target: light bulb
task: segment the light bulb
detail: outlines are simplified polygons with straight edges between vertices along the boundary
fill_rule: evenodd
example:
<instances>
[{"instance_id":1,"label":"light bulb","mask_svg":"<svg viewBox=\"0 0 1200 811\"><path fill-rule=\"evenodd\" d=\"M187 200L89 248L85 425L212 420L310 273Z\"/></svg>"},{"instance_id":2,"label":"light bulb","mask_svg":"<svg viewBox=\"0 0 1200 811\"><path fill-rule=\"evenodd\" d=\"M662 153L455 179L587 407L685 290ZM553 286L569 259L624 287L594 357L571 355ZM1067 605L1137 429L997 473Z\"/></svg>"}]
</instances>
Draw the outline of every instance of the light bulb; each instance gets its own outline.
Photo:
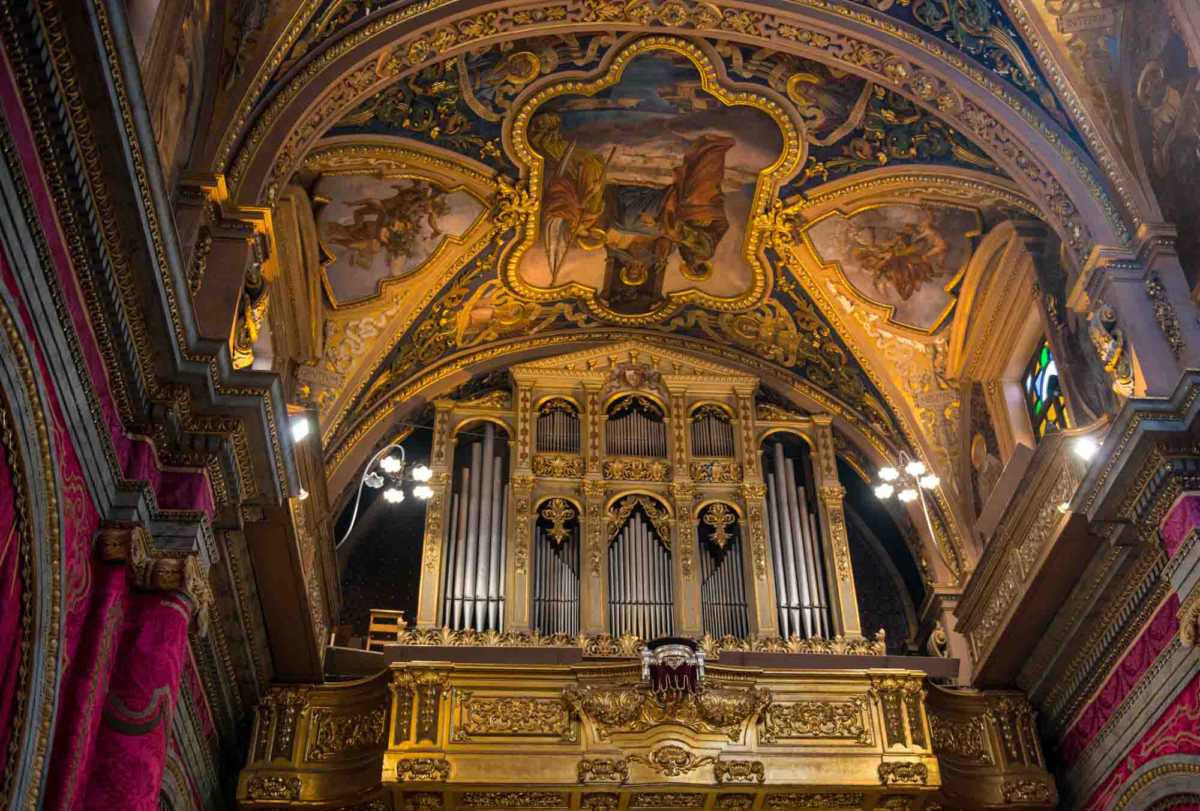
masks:
<instances>
[{"instance_id":1,"label":"light bulb","mask_svg":"<svg viewBox=\"0 0 1200 811\"><path fill-rule=\"evenodd\" d=\"M379 464L381 469L386 472L394 474L400 470L402 466L401 460L396 457L389 455L380 460Z\"/></svg>"},{"instance_id":2,"label":"light bulb","mask_svg":"<svg viewBox=\"0 0 1200 811\"><path fill-rule=\"evenodd\" d=\"M914 478L922 476L927 471L924 463L918 460L912 460L905 467L905 472Z\"/></svg>"},{"instance_id":3,"label":"light bulb","mask_svg":"<svg viewBox=\"0 0 1200 811\"><path fill-rule=\"evenodd\" d=\"M311 425L309 419L303 416L299 416L292 419L290 425L291 434L294 442L300 442L308 436L311 430Z\"/></svg>"},{"instance_id":4,"label":"light bulb","mask_svg":"<svg viewBox=\"0 0 1200 811\"><path fill-rule=\"evenodd\" d=\"M423 484L419 484L414 486L412 491L414 496L421 500L427 500L431 498L433 494L433 490L430 486Z\"/></svg>"},{"instance_id":5,"label":"light bulb","mask_svg":"<svg viewBox=\"0 0 1200 811\"><path fill-rule=\"evenodd\" d=\"M1094 438L1087 436L1076 439L1073 445L1073 450L1078 457L1086 461L1091 460L1096 454L1100 447Z\"/></svg>"},{"instance_id":6,"label":"light bulb","mask_svg":"<svg viewBox=\"0 0 1200 811\"><path fill-rule=\"evenodd\" d=\"M918 490L911 488L905 488L898 493L899 500L905 503L909 503L916 500L918 497Z\"/></svg>"},{"instance_id":7,"label":"light bulb","mask_svg":"<svg viewBox=\"0 0 1200 811\"><path fill-rule=\"evenodd\" d=\"M405 496L403 490L395 487L391 487L383 491L383 496L386 501L393 504L396 504L404 501Z\"/></svg>"},{"instance_id":8,"label":"light bulb","mask_svg":"<svg viewBox=\"0 0 1200 811\"><path fill-rule=\"evenodd\" d=\"M890 482L898 479L899 473L897 469L891 466L885 466L879 470L878 474L881 479L886 482Z\"/></svg>"},{"instance_id":9,"label":"light bulb","mask_svg":"<svg viewBox=\"0 0 1200 811\"><path fill-rule=\"evenodd\" d=\"M365 476L363 483L368 487L374 489L378 489L383 486L385 482L383 477L379 473L372 471Z\"/></svg>"},{"instance_id":10,"label":"light bulb","mask_svg":"<svg viewBox=\"0 0 1200 811\"><path fill-rule=\"evenodd\" d=\"M877 497L881 499L887 499L894 493L894 487L890 484L884 483L875 487L874 492Z\"/></svg>"},{"instance_id":11,"label":"light bulb","mask_svg":"<svg viewBox=\"0 0 1200 811\"><path fill-rule=\"evenodd\" d=\"M940 485L940 478L933 474L927 474L920 477L918 482L921 487L927 489L933 489Z\"/></svg>"},{"instance_id":12,"label":"light bulb","mask_svg":"<svg viewBox=\"0 0 1200 811\"><path fill-rule=\"evenodd\" d=\"M428 466L421 464L414 467L411 472L412 478L418 482L426 482L430 480L432 476L432 471Z\"/></svg>"},{"instance_id":13,"label":"light bulb","mask_svg":"<svg viewBox=\"0 0 1200 811\"><path fill-rule=\"evenodd\" d=\"M297 500L303 501L307 499L309 495L308 491L302 487L297 494Z\"/></svg>"}]
</instances>

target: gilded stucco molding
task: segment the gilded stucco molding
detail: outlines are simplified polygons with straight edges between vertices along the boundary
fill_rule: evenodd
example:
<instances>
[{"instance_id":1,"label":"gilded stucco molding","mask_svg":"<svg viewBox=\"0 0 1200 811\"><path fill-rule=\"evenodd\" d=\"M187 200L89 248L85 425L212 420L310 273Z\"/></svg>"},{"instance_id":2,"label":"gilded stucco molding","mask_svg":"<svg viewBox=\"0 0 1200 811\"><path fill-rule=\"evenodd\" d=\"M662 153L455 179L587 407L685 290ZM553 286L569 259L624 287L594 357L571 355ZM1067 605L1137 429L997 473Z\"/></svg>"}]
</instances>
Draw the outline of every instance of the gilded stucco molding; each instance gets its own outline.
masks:
<instances>
[{"instance_id":1,"label":"gilded stucco molding","mask_svg":"<svg viewBox=\"0 0 1200 811\"><path fill-rule=\"evenodd\" d=\"M1017 145L1020 141L1003 121L945 83L936 71L968 80L982 98L1005 109L1004 117L1018 122L1056 158L1049 165L1071 167L1071 181L1086 189L1098 229L1090 238L1120 244L1128 240L1128 230L1080 151L1023 98L985 70L942 43L861 6L843 6L824 0L803 0L809 15L787 15L673 1L661 4L562 3L537 14L511 7L484 12L451 25L419 28L422 16L430 7L450 4L416 4L376 19L327 48L279 93L247 137L230 173L240 184L265 138L305 84L314 80L327 66L359 47L381 43L387 30L409 30L389 43L391 58L363 61L290 135L283 144L267 185L279 183L311 142L356 101L432 59L445 58L481 36L536 36L546 25L644 29L659 27L706 32L825 58L903 92L963 127L1003 156L1009 167L1043 197L1047 214L1055 219L1065 240L1079 252L1090 236L1061 182ZM889 52L891 43L902 43L926 65L921 67ZM843 31L863 31L863 39Z\"/></svg>"}]
</instances>

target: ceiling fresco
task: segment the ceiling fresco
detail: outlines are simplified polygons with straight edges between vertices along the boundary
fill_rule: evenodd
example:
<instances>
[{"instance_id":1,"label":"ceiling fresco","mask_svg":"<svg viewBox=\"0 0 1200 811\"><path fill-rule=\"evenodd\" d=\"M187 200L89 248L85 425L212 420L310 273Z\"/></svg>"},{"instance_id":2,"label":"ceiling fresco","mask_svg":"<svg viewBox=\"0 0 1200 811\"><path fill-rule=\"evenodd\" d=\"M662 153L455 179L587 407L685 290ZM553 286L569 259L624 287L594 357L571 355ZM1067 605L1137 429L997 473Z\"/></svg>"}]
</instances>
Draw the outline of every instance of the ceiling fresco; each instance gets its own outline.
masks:
<instances>
[{"instance_id":1,"label":"ceiling fresco","mask_svg":"<svg viewBox=\"0 0 1200 811\"><path fill-rule=\"evenodd\" d=\"M941 326L952 311L958 285L983 226L979 211L964 207L910 203L889 203L866 207L846 215L836 210L805 226L803 232L813 252L822 263L835 265L858 295L887 309L889 321L918 330L932 331Z\"/></svg>"},{"instance_id":2,"label":"ceiling fresco","mask_svg":"<svg viewBox=\"0 0 1200 811\"><path fill-rule=\"evenodd\" d=\"M940 465L948 463L957 438L947 433L959 407L958 392L939 367L964 272L983 234L1005 217L1030 215L1009 177L978 146L934 113L868 80L813 60L700 37L595 33L548 36L492 44L419 68L352 108L325 134L296 178L310 193L322 243L327 304L323 366L330 384L314 386L330 471L336 471L362 439L383 430L428 382L461 373L475 360L587 341L659 334L772 366L873 442L896 447L928 442L923 455ZM1001 61L1003 37L970 40L996 65L1018 73L1018 61ZM896 5L909 14L934 6L919 2ZM937 526L949 528L948 507L940 505Z\"/></svg>"},{"instance_id":3,"label":"ceiling fresco","mask_svg":"<svg viewBox=\"0 0 1200 811\"><path fill-rule=\"evenodd\" d=\"M316 219L323 249L328 257L322 282L334 307L349 304L378 295L384 282L415 273L449 243L461 244L467 231L480 220L486 209L484 201L461 189L448 189L422 178L387 178L377 175L350 174L346 175L324 175L313 185L311 197L317 202Z\"/></svg>"},{"instance_id":4,"label":"ceiling fresco","mask_svg":"<svg viewBox=\"0 0 1200 811\"><path fill-rule=\"evenodd\" d=\"M1081 140L1069 119L1063 113L1035 59L999 0L852 0L860 5L935 36L1011 84L1045 111L1077 141ZM264 88L264 94L270 94L274 88L342 33L382 17L403 4L366 0L322 0L310 14L302 29L287 47ZM262 29L266 17L265 11L249 22ZM262 1L245 5L266 5Z\"/></svg>"}]
</instances>

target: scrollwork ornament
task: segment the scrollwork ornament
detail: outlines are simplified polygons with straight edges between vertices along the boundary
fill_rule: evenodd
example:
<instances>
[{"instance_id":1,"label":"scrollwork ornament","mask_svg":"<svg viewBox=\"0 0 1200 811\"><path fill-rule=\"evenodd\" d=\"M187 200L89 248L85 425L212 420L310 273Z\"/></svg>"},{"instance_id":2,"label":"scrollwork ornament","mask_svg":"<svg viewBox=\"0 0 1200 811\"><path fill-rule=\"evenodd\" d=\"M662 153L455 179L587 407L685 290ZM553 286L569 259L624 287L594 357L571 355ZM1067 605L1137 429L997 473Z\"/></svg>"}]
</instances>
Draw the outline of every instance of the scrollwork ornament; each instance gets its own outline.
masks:
<instances>
[{"instance_id":1,"label":"scrollwork ornament","mask_svg":"<svg viewBox=\"0 0 1200 811\"><path fill-rule=\"evenodd\" d=\"M1168 298L1166 289L1157 273L1151 272L1147 277L1144 284L1145 291L1151 302L1155 320L1163 334L1173 355L1176 359L1180 358L1184 348L1184 343L1179 320L1174 307Z\"/></svg>"},{"instance_id":2,"label":"scrollwork ornament","mask_svg":"<svg viewBox=\"0 0 1200 811\"><path fill-rule=\"evenodd\" d=\"M1104 368L1111 378L1113 391L1122 397L1128 398L1134 393L1134 378L1125 335L1119 327L1115 309L1099 300L1088 318L1089 336Z\"/></svg>"},{"instance_id":3,"label":"scrollwork ornament","mask_svg":"<svg viewBox=\"0 0 1200 811\"><path fill-rule=\"evenodd\" d=\"M736 514L728 505L718 502L710 505L704 510L701 521L707 526L713 528L707 539L719 549L723 551L728 543L732 541L734 537L727 529L736 522Z\"/></svg>"},{"instance_id":4,"label":"scrollwork ornament","mask_svg":"<svg viewBox=\"0 0 1200 811\"><path fill-rule=\"evenodd\" d=\"M626 760L621 758L584 758L579 761L577 768L577 775L579 783L625 783L628 778L628 765Z\"/></svg>"},{"instance_id":5,"label":"scrollwork ornament","mask_svg":"<svg viewBox=\"0 0 1200 811\"><path fill-rule=\"evenodd\" d=\"M1005 780L1002 785L1001 790L1005 803L1046 804L1052 804L1054 800L1054 791L1046 781L1038 779L1031 779L1019 778Z\"/></svg>"},{"instance_id":6,"label":"scrollwork ornament","mask_svg":"<svg viewBox=\"0 0 1200 811\"><path fill-rule=\"evenodd\" d=\"M765 768L761 761L741 760L724 760L715 762L713 768L715 780L718 784L745 783L763 783L765 779Z\"/></svg>"},{"instance_id":7,"label":"scrollwork ornament","mask_svg":"<svg viewBox=\"0 0 1200 811\"><path fill-rule=\"evenodd\" d=\"M247 798L254 800L299 800L301 789L301 779L295 776L273 775L254 775L247 780L246 787Z\"/></svg>"},{"instance_id":8,"label":"scrollwork ornament","mask_svg":"<svg viewBox=\"0 0 1200 811\"><path fill-rule=\"evenodd\" d=\"M449 761L443 758L409 758L398 761L396 765L396 777L399 782L445 782L449 779L451 772L451 766Z\"/></svg>"},{"instance_id":9,"label":"scrollwork ornament","mask_svg":"<svg viewBox=\"0 0 1200 811\"><path fill-rule=\"evenodd\" d=\"M641 763L661 774L670 777L679 776L711 763L715 764L717 759L713 756L698 756L693 752L681 746L670 744L666 744L656 749L648 755L634 754L628 756L627 761Z\"/></svg>"},{"instance_id":10,"label":"scrollwork ornament","mask_svg":"<svg viewBox=\"0 0 1200 811\"><path fill-rule=\"evenodd\" d=\"M571 537L571 532L567 527L567 523L575 519L577 515L576 511L566 499L560 498L553 498L544 504L540 512L541 517L550 522L552 526L547 531L547 535L556 546L560 546Z\"/></svg>"},{"instance_id":11,"label":"scrollwork ornament","mask_svg":"<svg viewBox=\"0 0 1200 811\"><path fill-rule=\"evenodd\" d=\"M901 785L926 785L928 780L928 768L924 763L914 762L887 762L879 764L878 771L880 782L884 786Z\"/></svg>"}]
</instances>

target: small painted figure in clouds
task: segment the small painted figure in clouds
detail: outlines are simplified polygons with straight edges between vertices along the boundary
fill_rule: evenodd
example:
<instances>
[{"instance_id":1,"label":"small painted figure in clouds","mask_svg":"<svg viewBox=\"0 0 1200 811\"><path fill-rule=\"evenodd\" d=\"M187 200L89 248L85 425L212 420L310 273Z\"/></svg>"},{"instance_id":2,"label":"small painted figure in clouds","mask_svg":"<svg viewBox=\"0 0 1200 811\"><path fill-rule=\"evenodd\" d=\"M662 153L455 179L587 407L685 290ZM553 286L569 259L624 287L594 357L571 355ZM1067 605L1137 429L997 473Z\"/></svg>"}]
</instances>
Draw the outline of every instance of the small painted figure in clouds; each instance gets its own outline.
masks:
<instances>
[{"instance_id":1,"label":"small painted figure in clouds","mask_svg":"<svg viewBox=\"0 0 1200 811\"><path fill-rule=\"evenodd\" d=\"M373 258L381 251L385 251L391 263L412 258L416 254L423 229L428 229L428 237L442 234L437 220L449 212L445 192L430 185L411 183L393 184L394 194L383 199L365 198L350 201L346 204L351 208L351 222L326 222L326 238L330 243L348 249L347 258L352 266L364 269L370 268Z\"/></svg>"},{"instance_id":2,"label":"small painted figure in clouds","mask_svg":"<svg viewBox=\"0 0 1200 811\"><path fill-rule=\"evenodd\" d=\"M607 251L601 298L617 312L646 312L662 300L665 269L673 254L678 253L681 272L688 278L703 280L712 275L711 259L729 227L722 188L726 154L736 143L729 136L707 133L691 140L678 165L673 168L671 184L663 186L611 182L606 173L617 147L604 156L565 139L561 132L561 118L555 113L545 113L530 122L529 141L547 160L542 205L542 235L554 286L568 251L575 249Z\"/></svg>"},{"instance_id":3,"label":"small painted figure in clouds","mask_svg":"<svg viewBox=\"0 0 1200 811\"><path fill-rule=\"evenodd\" d=\"M916 222L905 224L895 230L873 226L859 226L850 234L854 243L851 254L871 276L875 287L881 292L890 286L902 301L907 301L926 283L951 273L945 262L949 247L946 241L938 232L929 213L924 211L922 217Z\"/></svg>"}]
</instances>

